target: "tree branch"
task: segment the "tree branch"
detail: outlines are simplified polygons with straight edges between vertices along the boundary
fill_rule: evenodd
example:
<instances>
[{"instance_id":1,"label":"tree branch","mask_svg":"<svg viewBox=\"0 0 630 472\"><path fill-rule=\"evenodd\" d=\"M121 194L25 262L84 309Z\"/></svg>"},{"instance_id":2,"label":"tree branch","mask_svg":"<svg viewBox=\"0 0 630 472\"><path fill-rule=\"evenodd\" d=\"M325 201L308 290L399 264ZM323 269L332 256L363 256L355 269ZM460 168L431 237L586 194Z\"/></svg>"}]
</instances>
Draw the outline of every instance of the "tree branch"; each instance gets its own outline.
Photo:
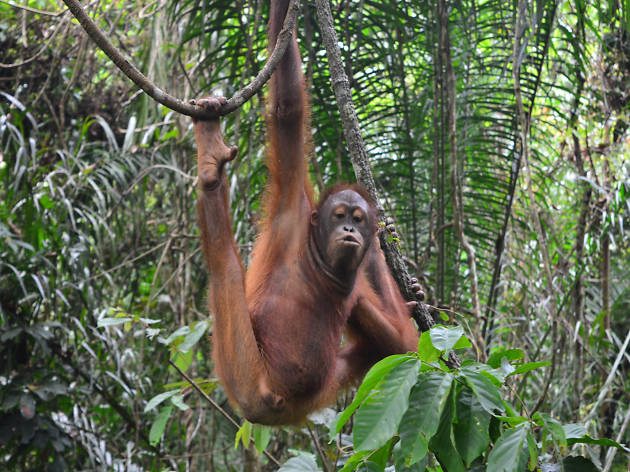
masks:
<instances>
[{"instance_id":1,"label":"tree branch","mask_svg":"<svg viewBox=\"0 0 630 472\"><path fill-rule=\"evenodd\" d=\"M284 53L294 30L298 11L298 0L291 0L283 25L274 48L264 67L251 83L244 87L228 100L226 104L217 112L211 111L195 105L190 104L172 96L155 85L130 62L120 52L110 41L83 9L78 0L63 0L73 14L90 37L116 65L119 69L147 94L159 103L175 111L197 119L209 119L228 114L239 108L255 94L259 92L263 85L267 82Z\"/></svg>"}]
</instances>

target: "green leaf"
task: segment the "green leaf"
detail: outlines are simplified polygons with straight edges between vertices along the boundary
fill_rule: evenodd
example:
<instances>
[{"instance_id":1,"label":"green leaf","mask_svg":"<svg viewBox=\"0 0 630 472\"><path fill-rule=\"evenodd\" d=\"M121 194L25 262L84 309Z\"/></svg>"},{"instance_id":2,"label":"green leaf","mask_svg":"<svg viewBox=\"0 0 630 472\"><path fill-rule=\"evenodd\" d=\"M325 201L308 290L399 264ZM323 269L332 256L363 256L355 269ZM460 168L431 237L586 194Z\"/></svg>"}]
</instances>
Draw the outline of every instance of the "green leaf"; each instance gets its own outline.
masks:
<instances>
[{"instance_id":1,"label":"green leaf","mask_svg":"<svg viewBox=\"0 0 630 472\"><path fill-rule=\"evenodd\" d=\"M419 339L418 346L418 355L421 360L426 363L436 362L440 357L441 353L439 350L434 347L431 341L431 337L430 332L426 331L421 334Z\"/></svg>"},{"instance_id":2,"label":"green leaf","mask_svg":"<svg viewBox=\"0 0 630 472\"><path fill-rule=\"evenodd\" d=\"M39 203L46 209L49 209L54 207L54 203L52 199L46 194L42 194L39 199Z\"/></svg>"},{"instance_id":3,"label":"green leaf","mask_svg":"<svg viewBox=\"0 0 630 472\"><path fill-rule=\"evenodd\" d=\"M510 375L522 374L533 370L551 365L551 362L533 362L531 363L527 363L517 366L515 370Z\"/></svg>"},{"instance_id":4,"label":"green leaf","mask_svg":"<svg viewBox=\"0 0 630 472\"><path fill-rule=\"evenodd\" d=\"M589 436L585 436L580 438L567 439L567 443L569 446L577 443L584 444L591 444L609 447L614 447L625 451L630 453L630 449L619 443L611 439L605 438L596 439Z\"/></svg>"},{"instance_id":5,"label":"green leaf","mask_svg":"<svg viewBox=\"0 0 630 472\"><path fill-rule=\"evenodd\" d=\"M403 415L406 411L409 403L409 393L417 378L420 361L414 358L408 358L388 373L374 391L365 400L357 413L353 430L353 438L355 450L377 449L387 442L396 431Z\"/></svg>"},{"instance_id":6,"label":"green leaf","mask_svg":"<svg viewBox=\"0 0 630 472\"><path fill-rule=\"evenodd\" d=\"M621 449L630 453L630 449L619 443L607 438L595 439L589 436L586 429L582 426L577 424L567 424L562 426L563 428L565 437L569 446L577 443L594 444L603 446L614 447Z\"/></svg>"},{"instance_id":7,"label":"green leaf","mask_svg":"<svg viewBox=\"0 0 630 472\"><path fill-rule=\"evenodd\" d=\"M254 443L257 450L259 454L263 453L269 443L271 436L271 431L270 427L259 424L253 424L253 433Z\"/></svg>"},{"instance_id":8,"label":"green leaf","mask_svg":"<svg viewBox=\"0 0 630 472\"><path fill-rule=\"evenodd\" d=\"M180 391L176 390L164 392L153 397L147 404L144 409L144 413L146 413L153 409L161 403L177 394Z\"/></svg>"},{"instance_id":9,"label":"green leaf","mask_svg":"<svg viewBox=\"0 0 630 472\"><path fill-rule=\"evenodd\" d=\"M290 459L281 466L278 472L319 472L319 469L315 460L312 456L308 455L299 455L301 456L294 457Z\"/></svg>"},{"instance_id":10,"label":"green leaf","mask_svg":"<svg viewBox=\"0 0 630 472\"><path fill-rule=\"evenodd\" d=\"M512 426L516 426L525 422L529 422L528 418L523 417L518 415L517 415L515 416L509 416L505 417L499 416L494 418L496 418L502 422L504 422Z\"/></svg>"},{"instance_id":11,"label":"green leaf","mask_svg":"<svg viewBox=\"0 0 630 472\"><path fill-rule=\"evenodd\" d=\"M429 440L437 431L442 413L451 389L453 378L451 374L439 372L431 372L425 374L421 374L409 397L409 407L401 421L399 432L401 439L401 452L406 458L406 464L411 465L426 456Z\"/></svg>"},{"instance_id":12,"label":"green leaf","mask_svg":"<svg viewBox=\"0 0 630 472\"><path fill-rule=\"evenodd\" d=\"M400 441L393 447L393 452L395 467L396 472L425 472L428 460L428 456L426 453L423 458L416 462L412 464L408 464L405 455L401 452Z\"/></svg>"},{"instance_id":13,"label":"green leaf","mask_svg":"<svg viewBox=\"0 0 630 472\"><path fill-rule=\"evenodd\" d=\"M186 352L174 351L170 351L173 352L172 357L176 366L185 373L192 363L193 357L193 351L191 350Z\"/></svg>"},{"instance_id":14,"label":"green leaf","mask_svg":"<svg viewBox=\"0 0 630 472\"><path fill-rule=\"evenodd\" d=\"M565 437L568 441L570 439L581 438L587 435L587 429L581 425L575 424L564 424L563 427Z\"/></svg>"},{"instance_id":15,"label":"green leaf","mask_svg":"<svg viewBox=\"0 0 630 472\"><path fill-rule=\"evenodd\" d=\"M453 423L455 416L455 389L451 389L441 417L439 426L437 431L429 443L430 450L434 453L440 464L443 470L450 472L465 472L465 467L461 458L455 446L453 432Z\"/></svg>"},{"instance_id":16,"label":"green leaf","mask_svg":"<svg viewBox=\"0 0 630 472\"><path fill-rule=\"evenodd\" d=\"M359 465L356 469L357 472L384 472L384 468L377 464L369 460L361 463Z\"/></svg>"},{"instance_id":17,"label":"green leaf","mask_svg":"<svg viewBox=\"0 0 630 472\"><path fill-rule=\"evenodd\" d=\"M248 420L244 420L242 425L237 432L235 436L235 449L237 449L240 441L246 450L249 446L252 424Z\"/></svg>"},{"instance_id":18,"label":"green leaf","mask_svg":"<svg viewBox=\"0 0 630 472\"><path fill-rule=\"evenodd\" d=\"M525 445L528 431L528 425L524 425L519 427L505 431L500 437L492 450L488 455L487 472L521 472L519 460L516 460L521 454Z\"/></svg>"},{"instance_id":19,"label":"green leaf","mask_svg":"<svg viewBox=\"0 0 630 472\"><path fill-rule=\"evenodd\" d=\"M172 333L165 339L161 337L157 339L163 344L168 345L172 343L178 338L182 336L184 336L190 333L191 331L189 327L188 326L184 326L179 328L174 332Z\"/></svg>"},{"instance_id":20,"label":"green leaf","mask_svg":"<svg viewBox=\"0 0 630 472\"><path fill-rule=\"evenodd\" d=\"M505 358L509 361L513 361L521 359L525 356L521 349L507 349L493 352L490 356L487 362L488 365L494 368L500 368L503 358Z\"/></svg>"},{"instance_id":21,"label":"green leaf","mask_svg":"<svg viewBox=\"0 0 630 472\"><path fill-rule=\"evenodd\" d=\"M132 321L132 317L122 317L120 318L103 318L98 321L97 326L100 327L113 326L123 324Z\"/></svg>"},{"instance_id":22,"label":"green leaf","mask_svg":"<svg viewBox=\"0 0 630 472\"><path fill-rule=\"evenodd\" d=\"M205 332L208 326L208 322L206 320L195 323L194 327L191 333L187 334L182 343L178 347L178 351L185 353L189 351L199 340Z\"/></svg>"},{"instance_id":23,"label":"green leaf","mask_svg":"<svg viewBox=\"0 0 630 472\"><path fill-rule=\"evenodd\" d=\"M472 371L468 369L461 369L461 372L467 384L471 387L473 392L479 401L482 407L491 414L495 414L497 410L503 413L504 409L504 405L498 388L490 380L480 373Z\"/></svg>"},{"instance_id":24,"label":"green leaf","mask_svg":"<svg viewBox=\"0 0 630 472\"><path fill-rule=\"evenodd\" d=\"M491 416L481 405L470 388L464 387L459 389L456 401L457 415L457 424L453 425L455 443L458 451L467 468L468 466L486 450L490 442L489 431L489 427Z\"/></svg>"},{"instance_id":25,"label":"green leaf","mask_svg":"<svg viewBox=\"0 0 630 472\"><path fill-rule=\"evenodd\" d=\"M462 349L472 347L472 344L470 340L464 335L457 341L453 347L453 350L460 349Z\"/></svg>"},{"instance_id":26,"label":"green leaf","mask_svg":"<svg viewBox=\"0 0 630 472\"><path fill-rule=\"evenodd\" d=\"M347 460L342 469L339 470L339 472L348 472L356 470L357 466L362 462L364 458L368 456L372 451L359 451L354 454Z\"/></svg>"},{"instance_id":27,"label":"green leaf","mask_svg":"<svg viewBox=\"0 0 630 472\"><path fill-rule=\"evenodd\" d=\"M563 427L561 423L550 416L549 414L537 412L534 416L534 420L541 419L543 428L542 434L544 439L548 434L552 437L554 445L559 446L561 449L567 446L566 436Z\"/></svg>"},{"instance_id":28,"label":"green leaf","mask_svg":"<svg viewBox=\"0 0 630 472\"><path fill-rule=\"evenodd\" d=\"M538 450L535 438L533 436L529 430L527 433L527 446L529 454L529 458L528 467L532 472L538 465Z\"/></svg>"},{"instance_id":29,"label":"green leaf","mask_svg":"<svg viewBox=\"0 0 630 472\"><path fill-rule=\"evenodd\" d=\"M392 445L394 441L397 441L397 439L392 438L381 447L369 455L369 460L380 467L380 469L384 469L388 462L391 455Z\"/></svg>"},{"instance_id":30,"label":"green leaf","mask_svg":"<svg viewBox=\"0 0 630 472\"><path fill-rule=\"evenodd\" d=\"M387 357L377 363L369 370L357 392L354 399L348 407L337 416L336 420L331 423L330 428L331 435L330 440L333 441L344 425L369 394L379 381L381 381L385 375L395 367L408 360L414 358L406 354L404 355L395 355Z\"/></svg>"},{"instance_id":31,"label":"green leaf","mask_svg":"<svg viewBox=\"0 0 630 472\"><path fill-rule=\"evenodd\" d=\"M183 399L183 395L179 394L174 396L171 399L172 404L182 411L187 411L190 407L186 404L184 403Z\"/></svg>"},{"instance_id":32,"label":"green leaf","mask_svg":"<svg viewBox=\"0 0 630 472\"><path fill-rule=\"evenodd\" d=\"M160 441L173 408L172 406L166 406L161 409L159 413L156 417L151 427L149 437L150 444L154 446Z\"/></svg>"},{"instance_id":33,"label":"green leaf","mask_svg":"<svg viewBox=\"0 0 630 472\"><path fill-rule=\"evenodd\" d=\"M449 327L441 326L435 326L430 331L431 340L434 347L441 351L450 351L464 335L464 330L462 326Z\"/></svg>"}]
</instances>

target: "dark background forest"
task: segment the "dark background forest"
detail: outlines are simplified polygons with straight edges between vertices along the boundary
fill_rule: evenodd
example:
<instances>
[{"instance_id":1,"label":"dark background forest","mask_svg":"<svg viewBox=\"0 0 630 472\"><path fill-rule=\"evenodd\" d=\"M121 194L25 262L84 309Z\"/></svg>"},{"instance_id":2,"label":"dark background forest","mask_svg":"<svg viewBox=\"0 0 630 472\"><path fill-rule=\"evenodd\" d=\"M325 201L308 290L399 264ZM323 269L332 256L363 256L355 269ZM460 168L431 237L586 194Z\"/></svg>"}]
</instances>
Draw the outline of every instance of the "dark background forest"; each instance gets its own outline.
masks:
<instances>
[{"instance_id":1,"label":"dark background forest","mask_svg":"<svg viewBox=\"0 0 630 472\"><path fill-rule=\"evenodd\" d=\"M459 356L484 363L492 354L522 349L526 361L551 363L519 377L503 389L505 397L526 412L543 411L562 422L581 424L591 436L630 443L630 198L630 4L627 0L409 1L332 0L331 7L356 110L382 204L396 223L401 248L411 273L420 279L432 314L439 323L462 325L473 346ZM236 429L167 362L171 360L239 422L214 375L210 352L212 327L206 306L207 275L200 250L196 214L196 161L191 119L157 104L128 80L88 37L63 4L47 0L0 1L0 469L15 470L277 470L275 464L252 447L234 447ZM97 0L83 6L113 43L152 81L177 98L188 99L214 93L230 97L257 74L267 58L267 0L121 2ZM338 181L355 182L313 3L300 3L298 35L311 104L312 142L310 173L317 192ZM245 262L248 258L260 216L260 198L265 181L265 89L224 120L227 143L239 145L239 159L229 167L230 198L235 236ZM303 427L255 430L280 464L299 452L341 466L338 445L328 443L327 410ZM582 443L571 447L603 470L630 470L628 452ZM338 412L353 399L350 391L332 409ZM438 16L438 5L446 6L447 17Z\"/></svg>"}]
</instances>

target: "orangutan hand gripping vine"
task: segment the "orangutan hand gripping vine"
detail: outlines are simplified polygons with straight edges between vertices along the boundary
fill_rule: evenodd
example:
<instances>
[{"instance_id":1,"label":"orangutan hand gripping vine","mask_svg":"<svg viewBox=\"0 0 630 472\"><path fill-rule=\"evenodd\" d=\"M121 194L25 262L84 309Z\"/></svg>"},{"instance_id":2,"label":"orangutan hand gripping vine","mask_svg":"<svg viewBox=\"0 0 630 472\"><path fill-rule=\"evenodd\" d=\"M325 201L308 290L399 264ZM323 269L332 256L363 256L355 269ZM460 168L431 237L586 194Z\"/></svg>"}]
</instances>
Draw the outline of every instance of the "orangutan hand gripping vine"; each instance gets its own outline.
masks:
<instances>
[{"instance_id":1,"label":"orangutan hand gripping vine","mask_svg":"<svg viewBox=\"0 0 630 472\"><path fill-rule=\"evenodd\" d=\"M409 317L409 309L390 274L376 236L375 210L365 192L356 186L338 186L325 193L317 206L313 203L312 188L308 181L304 151L305 89L297 43L294 37L271 80L268 164L270 180L265 200L265 219L246 275L234 242L229 216L226 178L223 171L224 164L236 157L237 147L228 148L223 142L218 120L195 121L194 129L198 150L199 193L198 212L204 255L210 275L209 294L210 311L214 314L213 354L219 376L229 398L249 421L267 424L289 424L301 422L308 413L334 400L339 389L359 380L371 365L385 356L417 349L418 335ZM272 1L268 43L274 46L287 10L289 0ZM206 98L194 101L201 106L218 109L225 103L224 99ZM341 347L344 332L347 340Z\"/></svg>"}]
</instances>

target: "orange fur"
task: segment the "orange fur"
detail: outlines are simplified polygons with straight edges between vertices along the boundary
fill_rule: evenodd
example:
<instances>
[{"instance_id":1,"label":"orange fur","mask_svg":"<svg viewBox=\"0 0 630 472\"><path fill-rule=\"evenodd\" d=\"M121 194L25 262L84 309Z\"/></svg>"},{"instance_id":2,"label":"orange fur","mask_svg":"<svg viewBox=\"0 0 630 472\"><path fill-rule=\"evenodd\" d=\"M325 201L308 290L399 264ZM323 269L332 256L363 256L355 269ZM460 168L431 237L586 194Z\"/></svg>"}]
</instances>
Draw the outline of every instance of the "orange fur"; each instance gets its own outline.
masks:
<instances>
[{"instance_id":1,"label":"orange fur","mask_svg":"<svg viewBox=\"0 0 630 472\"><path fill-rule=\"evenodd\" d=\"M200 191L198 209L204 254L210 275L209 306L214 317L213 355L219 377L230 400L250 421L268 424L292 424L301 422L310 412L334 400L339 389L358 380L373 363L387 355L415 350L418 337L405 304L386 265L375 234L374 209L369 207L370 246L349 286L343 286L329 276L311 247L311 214L315 209L312 187L308 181L305 154L305 125L308 112L297 42L293 39L271 80L268 163L269 179L260 238L256 241L248 273L244 272L233 238L228 211L227 182L221 171L224 162L232 158L235 150L223 145L217 120L195 122L194 126L199 152ZM288 0L272 1L269 42L274 44L286 12ZM347 188L356 191L369 203L367 195L356 187L342 186L324 195L324 199ZM340 346L345 331L351 341Z\"/></svg>"}]
</instances>

